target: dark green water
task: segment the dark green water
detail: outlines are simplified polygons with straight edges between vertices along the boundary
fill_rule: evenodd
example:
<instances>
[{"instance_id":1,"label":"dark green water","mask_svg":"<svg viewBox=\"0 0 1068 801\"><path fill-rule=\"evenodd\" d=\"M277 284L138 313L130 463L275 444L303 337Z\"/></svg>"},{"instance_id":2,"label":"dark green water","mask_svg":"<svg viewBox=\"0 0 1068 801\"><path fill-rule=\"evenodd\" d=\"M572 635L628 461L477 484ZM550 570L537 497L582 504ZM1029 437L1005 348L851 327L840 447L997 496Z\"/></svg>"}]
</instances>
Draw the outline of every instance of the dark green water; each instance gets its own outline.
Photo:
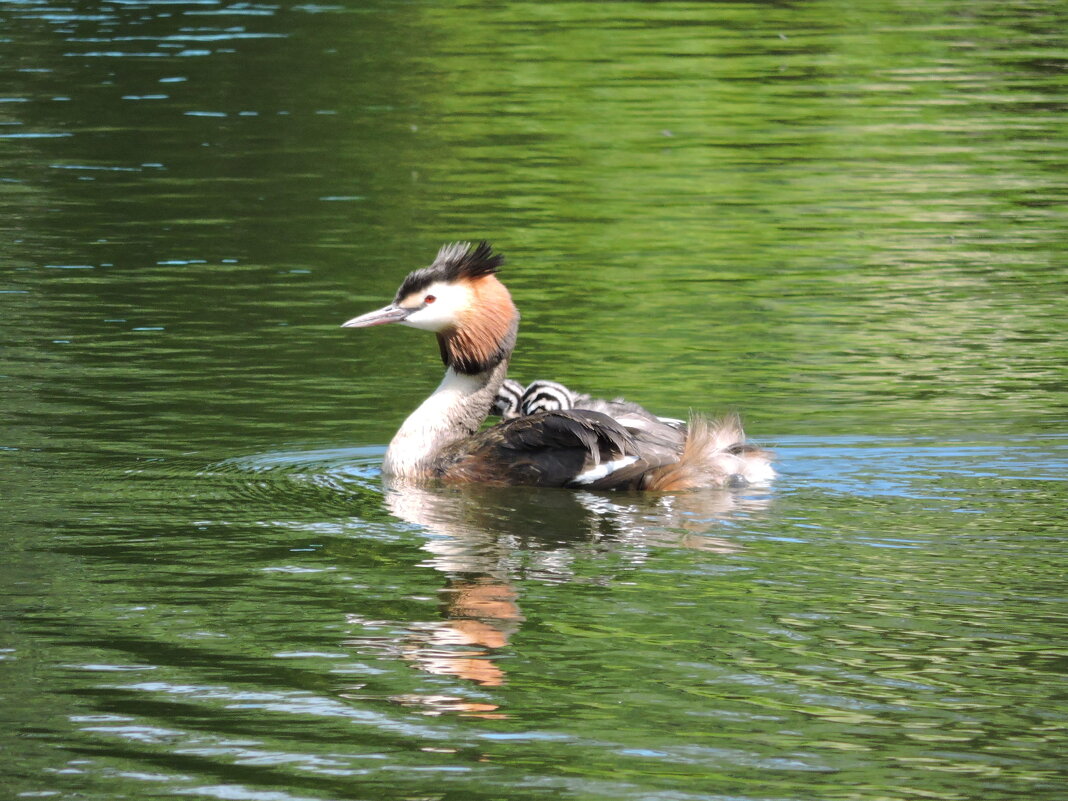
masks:
<instances>
[{"instance_id":1,"label":"dark green water","mask_svg":"<svg viewBox=\"0 0 1068 801\"><path fill-rule=\"evenodd\" d=\"M1068 8L1062 2L558 3L389 2L281 5L194 0L54 3L0 1L0 484L5 556L0 562L0 798L82 799L206 798L245 801L583 799L683 801L991 801L1068 798L1068 524ZM386 441L441 375L433 338L412 330L341 331L342 320L379 305L446 240L486 237L510 258L503 276L525 316L513 374L557 379L598 395L624 394L664 414L741 409L751 436L777 449L781 477L771 491L652 496L498 490L384 492L377 471Z\"/></svg>"}]
</instances>

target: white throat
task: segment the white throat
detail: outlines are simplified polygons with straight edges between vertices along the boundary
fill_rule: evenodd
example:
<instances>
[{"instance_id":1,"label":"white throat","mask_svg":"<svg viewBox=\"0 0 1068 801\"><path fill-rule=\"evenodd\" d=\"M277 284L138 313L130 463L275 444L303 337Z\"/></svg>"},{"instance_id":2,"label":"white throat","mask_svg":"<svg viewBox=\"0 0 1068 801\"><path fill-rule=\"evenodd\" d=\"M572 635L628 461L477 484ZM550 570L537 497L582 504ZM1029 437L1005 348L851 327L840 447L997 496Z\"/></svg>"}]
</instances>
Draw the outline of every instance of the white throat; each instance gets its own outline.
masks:
<instances>
[{"instance_id":1,"label":"white throat","mask_svg":"<svg viewBox=\"0 0 1068 801\"><path fill-rule=\"evenodd\" d=\"M432 478L436 467L436 458L449 446L475 433L486 418L507 370L507 361L502 361L491 370L473 375L458 373L450 367L436 390L415 410L407 418L391 441L384 458L383 471L386 475L401 478Z\"/></svg>"}]
</instances>

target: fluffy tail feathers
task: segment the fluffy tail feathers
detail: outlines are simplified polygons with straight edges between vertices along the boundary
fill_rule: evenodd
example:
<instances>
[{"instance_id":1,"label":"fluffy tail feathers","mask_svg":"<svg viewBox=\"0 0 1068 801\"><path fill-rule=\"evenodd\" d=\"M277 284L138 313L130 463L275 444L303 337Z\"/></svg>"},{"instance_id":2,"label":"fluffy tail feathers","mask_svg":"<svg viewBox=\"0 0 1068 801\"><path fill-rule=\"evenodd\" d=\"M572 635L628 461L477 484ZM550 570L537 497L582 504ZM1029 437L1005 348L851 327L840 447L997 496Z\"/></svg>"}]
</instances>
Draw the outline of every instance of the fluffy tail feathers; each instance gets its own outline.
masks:
<instances>
[{"instance_id":1,"label":"fluffy tail feathers","mask_svg":"<svg viewBox=\"0 0 1068 801\"><path fill-rule=\"evenodd\" d=\"M643 489L661 491L678 491L701 488L764 485L770 483L776 475L771 465L772 453L747 442L738 415L731 414L714 421L695 413L690 419L682 455L676 463L653 470L645 476Z\"/></svg>"}]
</instances>

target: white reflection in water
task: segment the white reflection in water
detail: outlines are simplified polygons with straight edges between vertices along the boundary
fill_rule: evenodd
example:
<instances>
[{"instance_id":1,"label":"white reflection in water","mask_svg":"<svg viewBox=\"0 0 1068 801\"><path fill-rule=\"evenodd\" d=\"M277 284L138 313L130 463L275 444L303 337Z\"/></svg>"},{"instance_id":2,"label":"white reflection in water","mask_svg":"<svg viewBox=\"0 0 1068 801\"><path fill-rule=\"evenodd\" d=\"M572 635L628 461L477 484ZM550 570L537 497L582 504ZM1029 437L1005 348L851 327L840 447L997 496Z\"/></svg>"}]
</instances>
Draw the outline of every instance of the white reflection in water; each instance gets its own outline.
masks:
<instances>
[{"instance_id":1,"label":"white reflection in water","mask_svg":"<svg viewBox=\"0 0 1068 801\"><path fill-rule=\"evenodd\" d=\"M447 582L439 593L442 619L406 625L400 638L355 636L346 643L357 648L387 649L429 674L457 677L488 688L506 684L506 675L497 657L525 621L516 580L607 582L611 578L603 569L593 578L579 576L578 566L586 560L597 557L615 560L625 568L643 564L652 548L666 546L692 548L720 554L735 554L742 546L707 533L710 527L766 509L771 497L711 491L676 494L602 494L538 488L433 487L392 484L386 487L385 504L398 518L426 529L428 537L423 547L431 556L422 564L444 573ZM503 716L494 704L451 696L410 693L393 698L399 703L423 708L426 714L452 713L492 718ZM366 621L353 614L348 621L365 629L382 627L384 623Z\"/></svg>"}]
</instances>

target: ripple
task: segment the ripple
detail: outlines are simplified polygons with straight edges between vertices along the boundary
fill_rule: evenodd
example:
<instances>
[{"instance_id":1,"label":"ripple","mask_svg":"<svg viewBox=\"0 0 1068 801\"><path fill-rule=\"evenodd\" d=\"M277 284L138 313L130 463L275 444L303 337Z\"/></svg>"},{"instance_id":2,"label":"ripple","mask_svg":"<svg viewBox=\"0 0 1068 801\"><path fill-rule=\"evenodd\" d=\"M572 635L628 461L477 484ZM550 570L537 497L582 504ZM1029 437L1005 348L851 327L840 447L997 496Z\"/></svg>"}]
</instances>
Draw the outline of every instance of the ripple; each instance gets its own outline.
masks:
<instances>
[{"instance_id":1,"label":"ripple","mask_svg":"<svg viewBox=\"0 0 1068 801\"><path fill-rule=\"evenodd\" d=\"M361 510L379 508L382 496L380 465L384 447L363 447L359 448L337 448L302 451L273 451L233 457L214 464L200 471L200 476L220 481L220 488L255 503L258 508L294 511L301 508L312 508L352 515Z\"/></svg>"}]
</instances>

